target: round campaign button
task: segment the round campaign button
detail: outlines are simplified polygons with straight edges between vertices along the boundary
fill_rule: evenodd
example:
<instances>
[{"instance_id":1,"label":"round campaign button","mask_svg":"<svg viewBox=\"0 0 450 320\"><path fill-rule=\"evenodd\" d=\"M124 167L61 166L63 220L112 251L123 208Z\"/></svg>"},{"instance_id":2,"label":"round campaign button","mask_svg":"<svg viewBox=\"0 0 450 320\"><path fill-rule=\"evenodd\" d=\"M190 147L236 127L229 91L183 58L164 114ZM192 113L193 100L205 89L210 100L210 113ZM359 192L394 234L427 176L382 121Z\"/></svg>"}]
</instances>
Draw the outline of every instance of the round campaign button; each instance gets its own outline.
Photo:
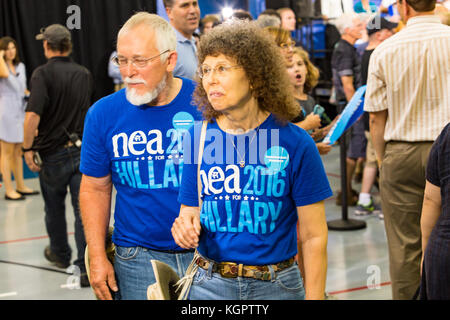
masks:
<instances>
[{"instance_id":1,"label":"round campaign button","mask_svg":"<svg viewBox=\"0 0 450 320\"><path fill-rule=\"evenodd\" d=\"M178 130L188 130L194 123L194 119L192 115L186 112L178 112L173 118L172 123L174 128Z\"/></svg>"},{"instance_id":2,"label":"round campaign button","mask_svg":"<svg viewBox=\"0 0 450 320\"><path fill-rule=\"evenodd\" d=\"M282 170L287 167L287 166L289 162L289 155L286 149L282 147L278 146L274 146L267 150L264 159L266 165L269 171L273 172L274 173Z\"/></svg>"}]
</instances>

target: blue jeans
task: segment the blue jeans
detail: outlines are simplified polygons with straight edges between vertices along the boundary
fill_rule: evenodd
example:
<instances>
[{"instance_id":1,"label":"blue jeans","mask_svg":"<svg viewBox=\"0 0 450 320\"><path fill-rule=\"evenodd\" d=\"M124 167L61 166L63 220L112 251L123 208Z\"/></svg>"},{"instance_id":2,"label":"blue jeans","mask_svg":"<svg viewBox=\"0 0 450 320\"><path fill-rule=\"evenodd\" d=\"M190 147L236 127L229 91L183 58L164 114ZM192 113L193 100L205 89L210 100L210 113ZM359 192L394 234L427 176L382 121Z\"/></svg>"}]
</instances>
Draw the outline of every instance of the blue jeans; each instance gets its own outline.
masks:
<instances>
[{"instance_id":1,"label":"blue jeans","mask_svg":"<svg viewBox=\"0 0 450 320\"><path fill-rule=\"evenodd\" d=\"M218 273L214 273L209 270L205 270L199 267L192 284L189 295L189 300L305 300L305 292L299 269L296 262L292 266L276 273L269 265L272 276L272 280L266 281L250 278L239 277L235 278L224 278Z\"/></svg>"},{"instance_id":2,"label":"blue jeans","mask_svg":"<svg viewBox=\"0 0 450 320\"><path fill-rule=\"evenodd\" d=\"M115 295L115 300L147 300L147 287L155 282L155 278L150 260L152 259L161 261L172 267L180 277L184 276L186 270L193 258L193 252L171 253L157 251L142 247L126 247L116 246L114 265L116 279L119 290Z\"/></svg>"},{"instance_id":3,"label":"blue jeans","mask_svg":"<svg viewBox=\"0 0 450 320\"><path fill-rule=\"evenodd\" d=\"M53 153L42 156L43 164L39 173L39 177L40 185L45 204L45 222L50 241L50 250L62 260L69 263L71 259L71 249L68 242L67 228L65 212L65 201L68 187L69 187L75 220L75 240L77 248L77 257L73 264L80 268L80 272L86 272L84 261L84 253L86 244L83 227L80 215L79 202L79 191L81 179L81 174L79 170L80 160L80 150L75 147L62 148Z\"/></svg>"}]
</instances>

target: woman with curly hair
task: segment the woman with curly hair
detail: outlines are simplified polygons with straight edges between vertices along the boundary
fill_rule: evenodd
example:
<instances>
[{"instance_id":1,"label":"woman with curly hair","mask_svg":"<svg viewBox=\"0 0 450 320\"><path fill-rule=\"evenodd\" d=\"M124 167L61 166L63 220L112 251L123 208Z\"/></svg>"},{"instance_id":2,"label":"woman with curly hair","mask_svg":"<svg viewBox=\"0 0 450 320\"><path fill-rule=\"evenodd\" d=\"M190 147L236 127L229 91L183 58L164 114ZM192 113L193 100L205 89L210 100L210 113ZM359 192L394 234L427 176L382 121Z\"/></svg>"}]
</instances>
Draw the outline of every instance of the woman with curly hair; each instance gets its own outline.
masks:
<instances>
[{"instance_id":1,"label":"woman with curly hair","mask_svg":"<svg viewBox=\"0 0 450 320\"><path fill-rule=\"evenodd\" d=\"M177 244L186 249L197 248L198 253L194 261L197 266L188 299L249 299L323 299L327 265L327 228L323 200L332 195L320 157L313 141L306 131L289 122L300 110L294 99L283 59L273 40L253 23L233 22L216 27L201 40L199 52L200 78L194 97L206 120L200 125L193 125L184 139L184 164L179 196L181 211L172 228L172 234ZM303 281L294 258L297 252L296 224L299 219L305 275Z\"/></svg>"}]
</instances>

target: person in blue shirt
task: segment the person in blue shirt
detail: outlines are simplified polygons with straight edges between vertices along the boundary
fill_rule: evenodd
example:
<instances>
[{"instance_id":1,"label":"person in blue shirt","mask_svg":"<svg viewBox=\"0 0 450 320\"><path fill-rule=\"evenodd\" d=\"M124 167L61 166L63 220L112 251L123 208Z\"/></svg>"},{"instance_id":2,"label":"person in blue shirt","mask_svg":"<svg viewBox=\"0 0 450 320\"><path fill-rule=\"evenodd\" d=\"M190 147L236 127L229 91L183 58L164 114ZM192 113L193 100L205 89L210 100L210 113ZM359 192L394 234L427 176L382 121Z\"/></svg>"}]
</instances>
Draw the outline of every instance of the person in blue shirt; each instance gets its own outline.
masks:
<instances>
[{"instance_id":1,"label":"person in blue shirt","mask_svg":"<svg viewBox=\"0 0 450 320\"><path fill-rule=\"evenodd\" d=\"M122 78L120 71L118 67L113 61L117 55L117 51L113 51L110 56L108 66L108 76L112 79L114 86L114 91L117 91L123 88L124 86Z\"/></svg>"},{"instance_id":2,"label":"person in blue shirt","mask_svg":"<svg viewBox=\"0 0 450 320\"><path fill-rule=\"evenodd\" d=\"M175 30L177 42L177 47L178 59L173 74L178 77L183 77L191 79L194 79L198 64L197 59L197 47L194 33L199 26L200 18L200 9L197 0L164 0L163 2L171 25Z\"/></svg>"},{"instance_id":3,"label":"person in blue shirt","mask_svg":"<svg viewBox=\"0 0 450 320\"><path fill-rule=\"evenodd\" d=\"M99 299L112 299L109 289L115 292L115 299L147 299L147 289L155 280L150 259L160 260L171 266L182 276L193 257L193 252L179 247L172 238L170 229L179 211L177 197L181 179L183 160L178 154L182 144L183 135L200 115L191 103L195 82L182 78L177 78L172 75L177 59L175 33L168 23L157 15L141 12L131 17L117 34L117 56L114 62L118 65L126 88L101 99L90 108L85 120L84 138L82 144L80 170L83 174L80 193L80 201L82 216L89 252L91 286ZM117 192L115 201L113 242L116 248L114 266L110 263L105 252L105 238L109 223L113 185Z\"/></svg>"},{"instance_id":4,"label":"person in blue shirt","mask_svg":"<svg viewBox=\"0 0 450 320\"><path fill-rule=\"evenodd\" d=\"M198 267L189 292L189 299L258 299L323 299L327 265L327 228L323 201L332 194L317 148L306 131L289 122L301 112L294 98L282 55L272 39L254 23L236 21L217 26L202 38L199 49L200 81L194 93L194 100L202 111L205 122L192 126L185 138L183 175L178 199L181 204L180 212L171 229L176 243L186 249L197 248L199 256L194 261ZM301 275L294 257L297 253L296 221L299 221L305 273ZM200 131L207 123L203 155L199 159ZM199 179L201 202L198 196Z\"/></svg>"},{"instance_id":5,"label":"person in blue shirt","mask_svg":"<svg viewBox=\"0 0 450 320\"><path fill-rule=\"evenodd\" d=\"M355 13L376 13L378 10L378 8L376 4L367 0L363 0L358 2L354 5L354 9Z\"/></svg>"}]
</instances>

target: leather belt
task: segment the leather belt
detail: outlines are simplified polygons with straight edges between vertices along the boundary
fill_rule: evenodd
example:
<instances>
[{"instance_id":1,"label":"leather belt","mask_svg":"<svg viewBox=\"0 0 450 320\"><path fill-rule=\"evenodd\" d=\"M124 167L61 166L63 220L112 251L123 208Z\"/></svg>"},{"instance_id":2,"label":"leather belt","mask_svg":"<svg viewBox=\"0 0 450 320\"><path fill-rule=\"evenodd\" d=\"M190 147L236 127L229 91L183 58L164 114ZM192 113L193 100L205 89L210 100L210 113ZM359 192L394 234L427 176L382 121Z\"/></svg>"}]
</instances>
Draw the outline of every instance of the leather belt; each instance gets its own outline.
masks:
<instances>
[{"instance_id":1,"label":"leather belt","mask_svg":"<svg viewBox=\"0 0 450 320\"><path fill-rule=\"evenodd\" d=\"M234 263L235 262L222 262L218 263L205 259L202 257L198 257L195 262L197 265L203 269L208 270L211 264L213 264L212 268L212 272L219 273L222 277L226 278L230 278L243 277L252 278L265 281L268 281L272 279L271 273L268 265L256 266L252 266ZM293 257L289 259L276 264L270 265L275 272L283 270L293 265L296 258Z\"/></svg>"}]
</instances>

